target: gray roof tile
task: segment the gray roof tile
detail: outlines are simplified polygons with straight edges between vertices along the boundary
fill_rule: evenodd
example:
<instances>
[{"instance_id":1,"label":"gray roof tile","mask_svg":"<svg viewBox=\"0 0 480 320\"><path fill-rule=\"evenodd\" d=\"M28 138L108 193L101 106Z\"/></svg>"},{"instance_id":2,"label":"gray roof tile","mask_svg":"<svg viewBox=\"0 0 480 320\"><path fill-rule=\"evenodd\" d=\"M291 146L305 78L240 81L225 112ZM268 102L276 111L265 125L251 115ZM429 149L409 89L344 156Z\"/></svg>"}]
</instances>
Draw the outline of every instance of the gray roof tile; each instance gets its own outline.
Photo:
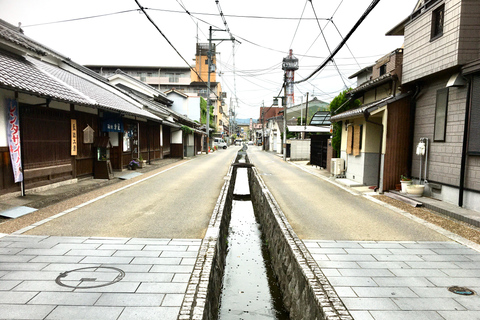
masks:
<instances>
[{"instance_id":1,"label":"gray roof tile","mask_svg":"<svg viewBox=\"0 0 480 320\"><path fill-rule=\"evenodd\" d=\"M112 86L111 87L113 91L118 91L118 94L104 88L103 87L74 74L58 67L38 60L33 58L27 58L40 69L56 78L74 88L83 94L96 101L98 107L118 112L136 116L141 116L155 120L160 120L162 119L145 110L139 108L121 97L119 96L125 94L121 92L116 88Z\"/></svg>"},{"instance_id":2,"label":"gray roof tile","mask_svg":"<svg viewBox=\"0 0 480 320\"><path fill-rule=\"evenodd\" d=\"M11 89L21 91L68 102L82 104L89 104L93 103L89 99L56 80L38 69L34 64L22 57L8 52L0 51L0 85Z\"/></svg>"}]
</instances>

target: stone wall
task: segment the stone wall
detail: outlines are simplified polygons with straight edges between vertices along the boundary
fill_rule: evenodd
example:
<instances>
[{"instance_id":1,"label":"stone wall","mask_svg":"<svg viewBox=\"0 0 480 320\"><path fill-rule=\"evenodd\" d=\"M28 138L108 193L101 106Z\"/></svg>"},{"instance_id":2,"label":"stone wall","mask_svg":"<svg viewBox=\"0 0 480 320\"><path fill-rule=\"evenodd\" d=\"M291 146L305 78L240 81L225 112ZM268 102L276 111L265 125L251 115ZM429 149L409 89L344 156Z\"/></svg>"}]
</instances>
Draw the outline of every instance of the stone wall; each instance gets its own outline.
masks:
<instances>
[{"instance_id":1,"label":"stone wall","mask_svg":"<svg viewBox=\"0 0 480 320\"><path fill-rule=\"evenodd\" d=\"M280 208L261 178L255 167L248 171L252 200L256 215L268 244L272 265L281 289L285 306L289 310L291 319L302 320L318 319L341 320L354 320L351 316L334 290L302 242L294 232Z\"/></svg>"},{"instance_id":2,"label":"stone wall","mask_svg":"<svg viewBox=\"0 0 480 320\"><path fill-rule=\"evenodd\" d=\"M178 320L204 319L206 320L217 319L225 264L225 260L227 252L227 244L228 228L230 221L236 170L231 166L215 207L205 236L202 242L192 275L189 281L186 294L180 310Z\"/></svg>"}]
</instances>

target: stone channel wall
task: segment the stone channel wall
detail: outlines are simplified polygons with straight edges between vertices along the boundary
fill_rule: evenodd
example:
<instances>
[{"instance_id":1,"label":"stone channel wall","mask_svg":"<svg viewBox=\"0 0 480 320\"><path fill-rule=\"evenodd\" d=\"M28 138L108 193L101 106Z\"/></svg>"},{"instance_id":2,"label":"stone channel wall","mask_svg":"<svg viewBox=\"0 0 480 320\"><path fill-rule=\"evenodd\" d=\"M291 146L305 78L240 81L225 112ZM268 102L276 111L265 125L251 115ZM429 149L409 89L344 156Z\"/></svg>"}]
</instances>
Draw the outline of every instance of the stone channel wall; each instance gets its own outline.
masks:
<instances>
[{"instance_id":1,"label":"stone channel wall","mask_svg":"<svg viewBox=\"0 0 480 320\"><path fill-rule=\"evenodd\" d=\"M290 319L301 320L319 319L338 320L354 320L302 242L295 233L289 224L284 214L261 178L256 168L250 168L249 173L249 182L254 210L268 244L271 257L271 262L283 295L284 304L290 313Z\"/></svg>"},{"instance_id":2,"label":"stone channel wall","mask_svg":"<svg viewBox=\"0 0 480 320\"><path fill-rule=\"evenodd\" d=\"M199 320L203 319L207 320L217 319L220 301L223 276L227 251L227 243L228 229L230 221L234 187L236 175L236 171L231 165L215 207L205 236L202 242L192 275L187 288L187 293L182 304L178 320Z\"/></svg>"}]
</instances>

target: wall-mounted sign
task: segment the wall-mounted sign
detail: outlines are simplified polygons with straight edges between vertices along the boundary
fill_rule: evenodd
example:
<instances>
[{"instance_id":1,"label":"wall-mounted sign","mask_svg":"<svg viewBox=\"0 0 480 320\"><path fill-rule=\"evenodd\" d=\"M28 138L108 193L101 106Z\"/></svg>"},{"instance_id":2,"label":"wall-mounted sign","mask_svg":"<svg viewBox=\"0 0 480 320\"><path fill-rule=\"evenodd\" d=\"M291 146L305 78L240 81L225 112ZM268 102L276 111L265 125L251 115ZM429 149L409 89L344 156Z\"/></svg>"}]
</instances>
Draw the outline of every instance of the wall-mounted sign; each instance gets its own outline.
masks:
<instances>
[{"instance_id":1,"label":"wall-mounted sign","mask_svg":"<svg viewBox=\"0 0 480 320\"><path fill-rule=\"evenodd\" d=\"M86 144L90 144L94 142L94 132L95 132L88 124L87 126L83 131L83 143Z\"/></svg>"},{"instance_id":2,"label":"wall-mounted sign","mask_svg":"<svg viewBox=\"0 0 480 320\"><path fill-rule=\"evenodd\" d=\"M119 115L118 114L110 113L105 112L103 116L102 123L102 131L105 132L124 132L123 118Z\"/></svg>"},{"instance_id":3,"label":"wall-mounted sign","mask_svg":"<svg viewBox=\"0 0 480 320\"><path fill-rule=\"evenodd\" d=\"M71 119L71 154L72 156L76 156L77 154L77 145L78 141L77 136L77 123L75 119Z\"/></svg>"}]
</instances>

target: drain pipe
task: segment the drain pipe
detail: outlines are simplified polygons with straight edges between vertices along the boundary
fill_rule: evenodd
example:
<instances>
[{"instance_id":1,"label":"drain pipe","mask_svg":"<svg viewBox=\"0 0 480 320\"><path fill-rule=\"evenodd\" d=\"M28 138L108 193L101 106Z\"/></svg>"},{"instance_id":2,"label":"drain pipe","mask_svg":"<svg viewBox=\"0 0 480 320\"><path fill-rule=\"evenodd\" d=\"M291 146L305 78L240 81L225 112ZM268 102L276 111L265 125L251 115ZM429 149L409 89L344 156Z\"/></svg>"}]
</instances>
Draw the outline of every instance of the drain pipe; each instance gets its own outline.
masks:
<instances>
[{"instance_id":1,"label":"drain pipe","mask_svg":"<svg viewBox=\"0 0 480 320\"><path fill-rule=\"evenodd\" d=\"M379 148L379 155L378 176L378 180L377 184L378 190L379 193L383 193L383 185L384 184L380 185L381 179L381 174L382 154L383 143L384 125L381 123L377 123L367 119L370 117L370 113L367 108L364 112L364 116L365 120L367 123L371 123L377 125L381 127L380 145Z\"/></svg>"}]
</instances>

